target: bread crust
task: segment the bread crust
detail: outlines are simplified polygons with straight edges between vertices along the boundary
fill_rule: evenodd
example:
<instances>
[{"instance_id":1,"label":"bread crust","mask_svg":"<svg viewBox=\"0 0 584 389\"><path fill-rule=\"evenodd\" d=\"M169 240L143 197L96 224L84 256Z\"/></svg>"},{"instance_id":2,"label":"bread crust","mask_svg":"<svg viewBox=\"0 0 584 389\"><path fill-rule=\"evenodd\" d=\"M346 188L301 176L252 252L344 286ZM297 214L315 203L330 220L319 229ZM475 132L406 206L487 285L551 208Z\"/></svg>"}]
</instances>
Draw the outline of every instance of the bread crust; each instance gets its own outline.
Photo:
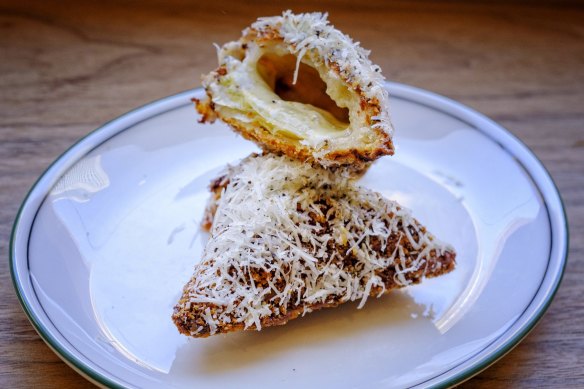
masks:
<instances>
[{"instance_id":1,"label":"bread crust","mask_svg":"<svg viewBox=\"0 0 584 389\"><path fill-rule=\"evenodd\" d=\"M188 304L188 292L191 282L184 287L183 296L174 309L172 319L181 334L198 338L205 338L212 335L210 328L201 318L204 311L210 307L212 315L218 307L207 303ZM326 308L334 308L347 301L337 300L329 303L303 304L289 309L283 314L263 318L260 320L262 328L285 325L291 320L295 319L307 313L317 311ZM450 251L442 255L429 258L427 268L431 270L422 275L422 269L414 273L408 273L405 278L412 284L419 284L423 277L429 278L438 277L455 269L455 253ZM228 333L245 330L252 331L258 330L254 324L246 328L243 323L219 323L215 334ZM385 277L385 289L382 293L380 288L372 288L369 297L379 297L404 286L396 284L389 272ZM203 332L194 333L199 326L203 327Z\"/></svg>"},{"instance_id":2,"label":"bread crust","mask_svg":"<svg viewBox=\"0 0 584 389\"><path fill-rule=\"evenodd\" d=\"M201 113L203 122L212 122L217 117L227 124L235 131L240 134L246 139L254 142L260 146L265 151L287 156L308 163L318 163L314 156L314 150L290 139L275 135L265 128L258 124L253 124L245 123L234 118L223 116L219 113L214 111L208 101L204 101L197 100L196 105L198 112ZM374 161L380 157L386 155L393 155L393 145L390 138L382 134L378 134L385 139L377 148L355 148L332 151L326 154L325 157L328 161L327 165L347 167L351 167L362 166ZM375 129L373 131L380 132Z\"/></svg>"}]
</instances>

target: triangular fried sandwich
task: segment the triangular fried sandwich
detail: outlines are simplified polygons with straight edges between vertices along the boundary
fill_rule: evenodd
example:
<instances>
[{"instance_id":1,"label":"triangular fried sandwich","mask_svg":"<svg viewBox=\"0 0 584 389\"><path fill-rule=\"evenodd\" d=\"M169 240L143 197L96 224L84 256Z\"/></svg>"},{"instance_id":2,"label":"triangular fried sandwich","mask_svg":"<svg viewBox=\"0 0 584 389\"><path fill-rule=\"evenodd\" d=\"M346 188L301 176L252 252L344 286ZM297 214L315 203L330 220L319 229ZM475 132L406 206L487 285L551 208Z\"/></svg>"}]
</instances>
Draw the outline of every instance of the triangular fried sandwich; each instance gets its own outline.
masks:
<instances>
[{"instance_id":1,"label":"triangular fried sandwich","mask_svg":"<svg viewBox=\"0 0 584 389\"><path fill-rule=\"evenodd\" d=\"M312 166L284 156L268 154L250 156L211 183L212 196L204 223L211 233L203 255L174 310L173 320L181 333L195 337L201 337L240 330L259 330L265 327L280 325L309 312L351 301L358 301L360 309L369 297L378 297L394 289L418 283L425 277L435 277L450 272L455 267L455 252L450 246L439 241L404 208L375 192L357 185L350 174Z\"/></svg>"}]
</instances>

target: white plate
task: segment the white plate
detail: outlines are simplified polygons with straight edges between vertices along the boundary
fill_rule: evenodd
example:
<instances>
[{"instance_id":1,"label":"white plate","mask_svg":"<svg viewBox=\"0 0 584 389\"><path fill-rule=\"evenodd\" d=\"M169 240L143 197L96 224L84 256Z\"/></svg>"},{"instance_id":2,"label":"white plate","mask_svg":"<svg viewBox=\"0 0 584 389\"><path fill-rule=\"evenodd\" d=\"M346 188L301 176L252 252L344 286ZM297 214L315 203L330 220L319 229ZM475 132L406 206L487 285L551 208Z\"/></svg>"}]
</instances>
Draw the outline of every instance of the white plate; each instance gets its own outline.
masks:
<instances>
[{"instance_id":1,"label":"white plate","mask_svg":"<svg viewBox=\"0 0 584 389\"><path fill-rule=\"evenodd\" d=\"M568 227L560 197L548 173L527 147L491 120L449 99L405 85L389 84L396 135L397 155L378 160L361 182L412 209L417 218L458 250L457 269L452 273L391 294L380 299L370 299L364 309L357 311L355 303L311 314L285 326L195 340L179 335L170 318L172 308L200 255L206 236L197 230L208 195L207 184L224 165L250 154L256 147L231 133L223 124L200 125L189 98L203 95L201 90L189 91L154 102L111 121L74 145L50 166L30 191L15 222L11 248L11 267L15 287L25 310L40 335L58 355L87 378L107 386L144 387L388 387L451 385L466 379L493 363L521 340L542 316L558 287L566 261Z\"/></svg>"}]
</instances>

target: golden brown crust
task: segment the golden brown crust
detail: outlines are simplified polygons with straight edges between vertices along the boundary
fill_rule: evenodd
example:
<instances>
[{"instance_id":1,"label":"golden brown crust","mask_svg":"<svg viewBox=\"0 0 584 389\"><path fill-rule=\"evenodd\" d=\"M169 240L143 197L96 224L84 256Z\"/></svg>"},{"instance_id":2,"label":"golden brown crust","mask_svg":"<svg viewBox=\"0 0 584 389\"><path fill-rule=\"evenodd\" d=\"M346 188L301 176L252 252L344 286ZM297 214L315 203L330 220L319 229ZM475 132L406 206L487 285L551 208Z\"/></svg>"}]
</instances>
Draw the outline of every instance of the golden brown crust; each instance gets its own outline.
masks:
<instances>
[{"instance_id":1,"label":"golden brown crust","mask_svg":"<svg viewBox=\"0 0 584 389\"><path fill-rule=\"evenodd\" d=\"M201 224L201 228L205 231L210 232L215 214L217 209L218 204L217 204L221 196L223 189L228 185L229 181L229 174L225 174L220 176L213 180L209 186L209 188L211 195L208 202L203 216L203 220Z\"/></svg>"},{"instance_id":2,"label":"golden brown crust","mask_svg":"<svg viewBox=\"0 0 584 389\"><path fill-rule=\"evenodd\" d=\"M245 123L231 117L226 117L215 111L210 100L204 101L196 100L196 109L202 115L200 121L212 123L218 117L235 131L240 134L246 139L253 141L266 151L281 155L282 154L286 155L291 158L310 163L316 163L312 149L292 139L275 135L261 125L256 123L255 124ZM381 146L374 149L360 149L356 148L332 151L326 154L326 158L332 162L337 166L355 167L361 170L369 163L384 155L393 155L393 144L390 138L386 137L385 141ZM381 130L373 129L380 137L384 135Z\"/></svg>"},{"instance_id":3,"label":"golden brown crust","mask_svg":"<svg viewBox=\"0 0 584 389\"><path fill-rule=\"evenodd\" d=\"M213 105L211 101L206 101L194 98L190 100L195 104L196 110L201 114L201 118L199 120L200 123L213 123L217 117L215 112L213 109Z\"/></svg>"}]
</instances>

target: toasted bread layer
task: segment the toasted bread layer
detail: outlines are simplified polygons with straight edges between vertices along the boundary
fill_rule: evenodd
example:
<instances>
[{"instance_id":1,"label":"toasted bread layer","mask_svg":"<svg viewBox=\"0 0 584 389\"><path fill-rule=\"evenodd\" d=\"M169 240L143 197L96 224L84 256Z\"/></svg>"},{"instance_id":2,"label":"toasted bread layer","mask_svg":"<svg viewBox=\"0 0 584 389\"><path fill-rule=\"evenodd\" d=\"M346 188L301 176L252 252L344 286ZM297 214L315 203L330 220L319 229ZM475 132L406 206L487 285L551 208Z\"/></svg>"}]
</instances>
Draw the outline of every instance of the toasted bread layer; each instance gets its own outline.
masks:
<instances>
[{"instance_id":1,"label":"toasted bread layer","mask_svg":"<svg viewBox=\"0 0 584 389\"><path fill-rule=\"evenodd\" d=\"M359 309L370 296L378 297L393 289L420 282L423 277L434 277L450 272L455 267L455 253L451 247L439 241L403 208L375 192L359 187L347 176L324 169L311 167L289 158L271 155L257 156L250 156L211 184L212 198L207 210L206 224L211 227L211 236L200 263L196 266L194 276L184 288L183 294L174 311L173 319L181 333L196 337L202 337L239 330L258 330L264 327L283 324L303 314L326 307L333 307L348 301L360 301Z\"/></svg>"},{"instance_id":2,"label":"toasted bread layer","mask_svg":"<svg viewBox=\"0 0 584 389\"><path fill-rule=\"evenodd\" d=\"M292 158L332 166L362 164L393 153L392 135L393 129L388 114L388 98L379 67L369 61L368 52L327 23L326 14L315 13L295 15L288 11L279 17L261 18L244 31L241 38L218 49L219 67L202 79L208 98L195 103L203 121L213 121L218 117L244 136L268 151L285 154Z\"/></svg>"}]
</instances>

